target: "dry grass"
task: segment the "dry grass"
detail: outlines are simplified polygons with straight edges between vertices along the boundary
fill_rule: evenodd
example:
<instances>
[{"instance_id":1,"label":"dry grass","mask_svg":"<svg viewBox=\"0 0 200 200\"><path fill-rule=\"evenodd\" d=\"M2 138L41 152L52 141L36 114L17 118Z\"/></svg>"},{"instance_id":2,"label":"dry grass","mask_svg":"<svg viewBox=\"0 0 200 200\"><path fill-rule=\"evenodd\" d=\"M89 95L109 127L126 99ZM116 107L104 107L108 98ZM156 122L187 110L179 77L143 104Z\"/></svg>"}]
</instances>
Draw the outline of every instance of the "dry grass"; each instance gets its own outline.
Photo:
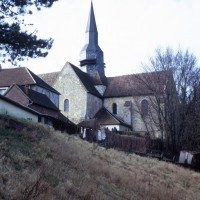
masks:
<instances>
[{"instance_id":1,"label":"dry grass","mask_svg":"<svg viewBox=\"0 0 200 200\"><path fill-rule=\"evenodd\" d=\"M127 154L110 149L105 149L94 144L88 143L73 136L64 135L51 129L39 125L31 124L26 128L19 132L11 130L0 129L0 199L18 200L22 199L30 200L35 199L39 200L68 199L97 199L101 200L112 199L132 199L137 200L144 199L175 200L180 199L195 200L199 199L200 191L200 174L168 163L162 162L152 159L142 157L132 154ZM0 127L4 127L4 123L0 123Z\"/></svg>"}]
</instances>

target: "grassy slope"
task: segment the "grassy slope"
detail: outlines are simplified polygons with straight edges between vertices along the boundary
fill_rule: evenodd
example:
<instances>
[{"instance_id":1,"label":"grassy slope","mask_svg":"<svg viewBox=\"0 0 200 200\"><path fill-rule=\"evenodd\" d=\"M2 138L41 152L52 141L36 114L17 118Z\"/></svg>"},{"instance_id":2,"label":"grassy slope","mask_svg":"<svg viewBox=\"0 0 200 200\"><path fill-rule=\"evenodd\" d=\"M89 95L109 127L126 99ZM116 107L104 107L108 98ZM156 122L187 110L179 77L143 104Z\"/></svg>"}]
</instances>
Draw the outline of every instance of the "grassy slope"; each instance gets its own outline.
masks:
<instances>
[{"instance_id":1,"label":"grassy slope","mask_svg":"<svg viewBox=\"0 0 200 200\"><path fill-rule=\"evenodd\" d=\"M194 172L171 164L137 156L123 153L111 149L107 150L94 144L87 143L75 137L61 134L43 126L34 124L30 124L21 131L17 131L5 129L5 123L1 121L0 126L0 199L5 199L14 200L25 199L29 200L34 199L40 200L62 199L105 199L159 199L163 200L178 199L190 199L195 200L199 199L200 191L200 174Z\"/></svg>"}]
</instances>

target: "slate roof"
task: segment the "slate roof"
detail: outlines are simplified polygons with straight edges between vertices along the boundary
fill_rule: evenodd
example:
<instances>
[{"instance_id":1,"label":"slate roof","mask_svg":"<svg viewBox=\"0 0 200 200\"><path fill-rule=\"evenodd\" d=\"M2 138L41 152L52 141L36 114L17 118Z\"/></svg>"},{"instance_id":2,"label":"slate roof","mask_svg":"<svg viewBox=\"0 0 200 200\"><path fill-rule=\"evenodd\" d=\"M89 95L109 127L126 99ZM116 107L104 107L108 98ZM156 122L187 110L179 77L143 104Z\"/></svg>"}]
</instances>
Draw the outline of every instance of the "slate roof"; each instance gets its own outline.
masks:
<instances>
[{"instance_id":1,"label":"slate roof","mask_svg":"<svg viewBox=\"0 0 200 200\"><path fill-rule=\"evenodd\" d=\"M59 110L49 98L44 94L38 92L31 89L28 89L24 90L26 89L22 86L18 86L25 94L33 103L44 107L49 108L56 111L60 111Z\"/></svg>"},{"instance_id":2,"label":"slate roof","mask_svg":"<svg viewBox=\"0 0 200 200\"><path fill-rule=\"evenodd\" d=\"M13 87L15 87L23 92L24 95L31 101L35 104L42 106L46 108L49 108L56 111L60 111L59 110L49 98L44 94L38 92L31 89L25 88L25 86L21 86L19 85L13 84L6 92L4 95L8 94L10 90L12 90Z\"/></svg>"},{"instance_id":3,"label":"slate roof","mask_svg":"<svg viewBox=\"0 0 200 200\"><path fill-rule=\"evenodd\" d=\"M92 80L93 84L96 85L105 85L106 87L107 83L107 78L105 77L100 77L99 73L95 73L91 74L88 74Z\"/></svg>"},{"instance_id":4,"label":"slate roof","mask_svg":"<svg viewBox=\"0 0 200 200\"><path fill-rule=\"evenodd\" d=\"M76 74L79 78L80 80L83 84L86 90L90 93L96 96L101 97L102 97L95 87L94 85L95 83L92 77L88 76L90 75L86 73L81 70L77 67L70 63L69 63ZM50 84L52 86L55 81L60 73L61 73L61 71L59 72L55 72L44 74L37 75L41 78L46 82ZM103 82L98 83L100 84Z\"/></svg>"},{"instance_id":5,"label":"slate roof","mask_svg":"<svg viewBox=\"0 0 200 200\"><path fill-rule=\"evenodd\" d=\"M22 85L37 85L41 87L45 88L55 93L59 94L59 92L57 91L45 82L31 71L27 68L23 67L16 67L18 68L13 68L1 69L0 72L0 87L9 87L13 84Z\"/></svg>"},{"instance_id":6,"label":"slate roof","mask_svg":"<svg viewBox=\"0 0 200 200\"><path fill-rule=\"evenodd\" d=\"M132 96L149 95L156 94L164 92L165 85L166 85L169 74L168 72L160 71L158 72L144 73L138 74L128 75L113 77L108 77L107 80L107 88L104 94L104 97L120 97Z\"/></svg>"},{"instance_id":7,"label":"slate roof","mask_svg":"<svg viewBox=\"0 0 200 200\"><path fill-rule=\"evenodd\" d=\"M108 111L104 106L103 108L102 108L95 114L94 118L97 119L98 122L102 125L121 125L131 128L131 125L129 125L126 123L121 119L117 116Z\"/></svg>"},{"instance_id":8,"label":"slate roof","mask_svg":"<svg viewBox=\"0 0 200 200\"><path fill-rule=\"evenodd\" d=\"M81 70L77 67L73 65L70 63L71 66L81 81L88 92L96 96L101 97L100 93L99 93L95 87L93 82L90 76L86 73Z\"/></svg>"}]
</instances>

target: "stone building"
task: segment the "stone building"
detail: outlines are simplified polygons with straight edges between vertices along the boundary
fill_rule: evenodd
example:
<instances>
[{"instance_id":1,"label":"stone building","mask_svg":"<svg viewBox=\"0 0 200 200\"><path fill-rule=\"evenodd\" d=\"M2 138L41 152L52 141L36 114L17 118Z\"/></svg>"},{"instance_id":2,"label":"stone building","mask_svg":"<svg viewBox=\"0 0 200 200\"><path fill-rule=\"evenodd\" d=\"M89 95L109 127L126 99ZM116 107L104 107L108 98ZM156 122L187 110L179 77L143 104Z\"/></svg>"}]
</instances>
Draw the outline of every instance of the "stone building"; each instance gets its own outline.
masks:
<instances>
[{"instance_id":1,"label":"stone building","mask_svg":"<svg viewBox=\"0 0 200 200\"><path fill-rule=\"evenodd\" d=\"M77 124L90 119L96 119L101 126L111 129L116 129L120 131L125 131L130 130L143 133L147 132L153 132L157 136L159 136L160 129L149 117L151 112L151 116L156 115L151 106L152 99L155 99L155 90L151 90L149 86L156 86L157 92L161 97L164 94L168 78L168 74L165 72L160 72L126 75L114 77L106 77L105 72L104 55L98 43L98 34L93 7L92 2L86 29L86 39L85 44L80 53L80 66L78 67L68 62L63 66L62 71L38 75L61 94L59 100L59 108L64 115ZM151 81L148 85L143 83L144 77Z\"/></svg>"}]
</instances>

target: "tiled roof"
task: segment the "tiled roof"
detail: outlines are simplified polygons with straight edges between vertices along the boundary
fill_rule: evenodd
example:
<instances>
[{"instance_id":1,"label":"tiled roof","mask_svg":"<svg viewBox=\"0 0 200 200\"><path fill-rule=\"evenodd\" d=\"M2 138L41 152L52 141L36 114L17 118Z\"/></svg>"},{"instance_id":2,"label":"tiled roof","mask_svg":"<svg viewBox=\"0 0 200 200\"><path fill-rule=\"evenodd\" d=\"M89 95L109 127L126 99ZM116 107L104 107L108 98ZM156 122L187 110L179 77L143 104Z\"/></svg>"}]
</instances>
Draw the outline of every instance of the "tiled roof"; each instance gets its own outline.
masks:
<instances>
[{"instance_id":1,"label":"tiled roof","mask_svg":"<svg viewBox=\"0 0 200 200\"><path fill-rule=\"evenodd\" d=\"M103 107L104 108L102 108L98 111L94 117L101 125L122 125L130 128L131 126L127 124L121 119L107 110L107 109Z\"/></svg>"},{"instance_id":2,"label":"tiled roof","mask_svg":"<svg viewBox=\"0 0 200 200\"><path fill-rule=\"evenodd\" d=\"M128 75L113 77L108 77L107 80L107 88L105 92L104 97L118 97L147 95L162 93L166 84L169 73L167 72L162 71L158 72L144 73L138 74Z\"/></svg>"},{"instance_id":3,"label":"tiled roof","mask_svg":"<svg viewBox=\"0 0 200 200\"><path fill-rule=\"evenodd\" d=\"M2 69L0 71L0 87L8 87L15 83L16 84L21 85L32 84L36 84L35 80L31 76L28 71L27 68L21 67L23 68L19 67L18 68L14 68Z\"/></svg>"},{"instance_id":4,"label":"tiled roof","mask_svg":"<svg viewBox=\"0 0 200 200\"><path fill-rule=\"evenodd\" d=\"M41 115L41 113L40 113L35 110L21 104L17 103L17 102L10 99L0 94L0 99L4 99L3 100L8 102L18 107L22 108L22 109L30 112L38 115Z\"/></svg>"},{"instance_id":5,"label":"tiled roof","mask_svg":"<svg viewBox=\"0 0 200 200\"><path fill-rule=\"evenodd\" d=\"M53 86L54 83L56 79L60 72L53 72L49 73L43 74L38 74L38 76L48 84L51 86Z\"/></svg>"},{"instance_id":6,"label":"tiled roof","mask_svg":"<svg viewBox=\"0 0 200 200\"><path fill-rule=\"evenodd\" d=\"M57 91L45 82L31 71L27 68L23 67L16 67L18 68L13 68L1 69L0 72L0 87L8 87L12 85L12 84L23 85L37 85L41 87L45 88L55 93L59 94L58 91Z\"/></svg>"},{"instance_id":7,"label":"tiled roof","mask_svg":"<svg viewBox=\"0 0 200 200\"><path fill-rule=\"evenodd\" d=\"M100 93L97 90L94 86L94 84L90 76L86 73L82 71L77 67L73 65L70 63L71 66L81 81L88 92L96 96L101 97Z\"/></svg>"}]
</instances>

